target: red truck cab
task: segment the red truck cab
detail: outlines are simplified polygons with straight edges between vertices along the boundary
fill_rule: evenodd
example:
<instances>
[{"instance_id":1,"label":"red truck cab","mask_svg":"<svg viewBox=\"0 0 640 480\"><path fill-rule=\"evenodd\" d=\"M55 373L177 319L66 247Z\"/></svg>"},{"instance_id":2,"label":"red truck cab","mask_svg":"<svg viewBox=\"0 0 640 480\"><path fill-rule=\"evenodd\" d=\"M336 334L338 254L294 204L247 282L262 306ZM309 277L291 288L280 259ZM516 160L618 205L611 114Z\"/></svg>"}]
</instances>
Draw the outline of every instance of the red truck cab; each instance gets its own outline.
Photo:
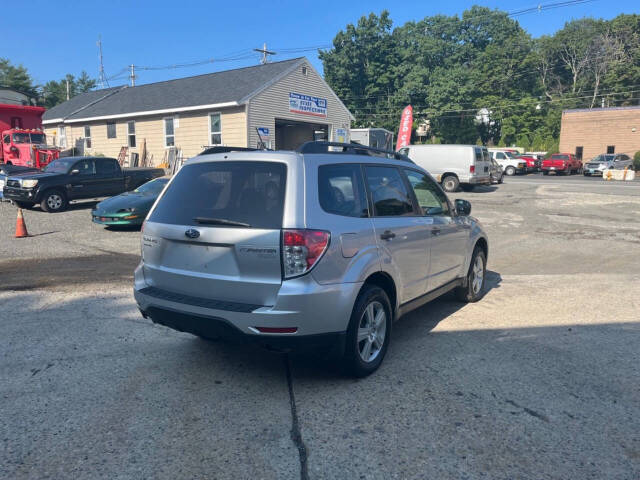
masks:
<instances>
[{"instance_id":1,"label":"red truck cab","mask_svg":"<svg viewBox=\"0 0 640 480\"><path fill-rule=\"evenodd\" d=\"M46 146L46 136L42 130L42 123L41 118L46 109L42 107L28 105L0 104L0 163L17 165L36 168L42 168L53 160L58 158L60 153L58 148Z\"/></svg>"},{"instance_id":2,"label":"red truck cab","mask_svg":"<svg viewBox=\"0 0 640 480\"><path fill-rule=\"evenodd\" d=\"M2 132L2 141L0 151L0 158L3 163L36 168L40 169L59 157L59 149L46 146L46 135L42 130L34 129L10 129Z\"/></svg>"},{"instance_id":3,"label":"red truck cab","mask_svg":"<svg viewBox=\"0 0 640 480\"><path fill-rule=\"evenodd\" d=\"M570 176L573 173L581 173L582 169L582 162L573 155L568 153L557 153L548 158L544 159L541 166L544 175L548 175L549 172L562 173Z\"/></svg>"}]
</instances>

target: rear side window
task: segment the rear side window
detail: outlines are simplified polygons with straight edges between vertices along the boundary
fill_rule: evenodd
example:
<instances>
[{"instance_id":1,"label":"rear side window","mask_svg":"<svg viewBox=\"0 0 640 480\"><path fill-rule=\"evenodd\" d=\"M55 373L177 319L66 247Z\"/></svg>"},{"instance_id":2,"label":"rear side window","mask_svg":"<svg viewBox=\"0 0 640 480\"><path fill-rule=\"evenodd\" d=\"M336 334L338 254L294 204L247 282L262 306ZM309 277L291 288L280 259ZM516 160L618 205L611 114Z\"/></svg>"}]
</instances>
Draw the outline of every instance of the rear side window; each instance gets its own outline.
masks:
<instances>
[{"instance_id":1,"label":"rear side window","mask_svg":"<svg viewBox=\"0 0 640 480\"><path fill-rule=\"evenodd\" d=\"M115 174L117 171L117 161L114 159L100 159L96 161L96 170L97 174Z\"/></svg>"},{"instance_id":2,"label":"rear side window","mask_svg":"<svg viewBox=\"0 0 640 480\"><path fill-rule=\"evenodd\" d=\"M398 170L392 167L366 166L367 183L374 208L374 216L395 216L414 215L413 205L402 178Z\"/></svg>"},{"instance_id":3,"label":"rear side window","mask_svg":"<svg viewBox=\"0 0 640 480\"><path fill-rule=\"evenodd\" d=\"M286 179L286 167L284 163L270 162L254 162L235 161L231 162L214 162L187 164L179 172L162 196L148 221L170 224L189 225L206 224L212 226L231 227L235 226L265 229L278 229L282 227Z\"/></svg>"},{"instance_id":4,"label":"rear side window","mask_svg":"<svg viewBox=\"0 0 640 480\"><path fill-rule=\"evenodd\" d=\"M353 217L368 217L368 210L363 180L360 165L352 164L335 164L320 166L318 172L318 189L320 205L324 211L338 215Z\"/></svg>"},{"instance_id":5,"label":"rear side window","mask_svg":"<svg viewBox=\"0 0 640 480\"><path fill-rule=\"evenodd\" d=\"M483 153L482 149L478 148L475 148L475 157L476 161L480 161L481 162L484 160Z\"/></svg>"}]
</instances>

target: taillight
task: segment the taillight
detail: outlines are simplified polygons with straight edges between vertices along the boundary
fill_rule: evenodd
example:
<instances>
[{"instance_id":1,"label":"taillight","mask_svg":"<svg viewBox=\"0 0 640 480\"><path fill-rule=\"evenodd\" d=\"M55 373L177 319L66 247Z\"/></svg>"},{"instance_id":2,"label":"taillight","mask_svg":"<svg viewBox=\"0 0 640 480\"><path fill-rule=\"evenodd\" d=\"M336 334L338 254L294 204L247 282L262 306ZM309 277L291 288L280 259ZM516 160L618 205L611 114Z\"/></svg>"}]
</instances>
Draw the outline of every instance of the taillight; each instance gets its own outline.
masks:
<instances>
[{"instance_id":1,"label":"taillight","mask_svg":"<svg viewBox=\"0 0 640 480\"><path fill-rule=\"evenodd\" d=\"M475 173L475 165L470 165L470 169L469 170L471 174Z\"/></svg>"},{"instance_id":2,"label":"taillight","mask_svg":"<svg viewBox=\"0 0 640 480\"><path fill-rule=\"evenodd\" d=\"M330 236L329 232L316 230L300 229L285 229L282 235L282 258L284 269L284 277L289 278L305 274L311 270L327 249L329 242Z\"/></svg>"}]
</instances>

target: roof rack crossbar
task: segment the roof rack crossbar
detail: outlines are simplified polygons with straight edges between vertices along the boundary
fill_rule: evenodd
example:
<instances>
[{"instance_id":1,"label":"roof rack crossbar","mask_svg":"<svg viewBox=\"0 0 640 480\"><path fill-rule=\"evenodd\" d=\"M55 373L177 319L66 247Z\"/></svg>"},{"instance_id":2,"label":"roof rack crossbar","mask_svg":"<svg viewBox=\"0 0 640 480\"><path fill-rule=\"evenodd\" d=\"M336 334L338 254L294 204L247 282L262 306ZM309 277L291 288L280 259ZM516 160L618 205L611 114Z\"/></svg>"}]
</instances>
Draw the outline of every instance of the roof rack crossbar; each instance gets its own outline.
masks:
<instances>
[{"instance_id":1,"label":"roof rack crossbar","mask_svg":"<svg viewBox=\"0 0 640 480\"><path fill-rule=\"evenodd\" d=\"M324 153L345 153L384 157L413 163L407 156L397 152L368 146L355 143L345 143L321 141L309 141L302 144L296 151L303 154ZM330 147L339 148L343 150L329 150Z\"/></svg>"}]
</instances>

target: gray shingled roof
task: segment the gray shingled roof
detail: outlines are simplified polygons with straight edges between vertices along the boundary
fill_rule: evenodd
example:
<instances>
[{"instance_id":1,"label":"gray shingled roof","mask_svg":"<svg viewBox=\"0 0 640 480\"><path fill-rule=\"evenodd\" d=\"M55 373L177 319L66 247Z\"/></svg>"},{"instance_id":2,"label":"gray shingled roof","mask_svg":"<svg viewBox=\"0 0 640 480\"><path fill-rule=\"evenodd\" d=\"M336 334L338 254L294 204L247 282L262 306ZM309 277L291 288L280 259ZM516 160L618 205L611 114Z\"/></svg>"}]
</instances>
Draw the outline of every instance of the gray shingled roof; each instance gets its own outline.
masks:
<instances>
[{"instance_id":1,"label":"gray shingled roof","mask_svg":"<svg viewBox=\"0 0 640 480\"><path fill-rule=\"evenodd\" d=\"M184 78L130 87L119 87L89 92L75 97L47 111L43 116L43 121L61 118L69 120L175 108L243 101L249 96L287 71L296 64L301 62L303 57L289 60Z\"/></svg>"},{"instance_id":2,"label":"gray shingled roof","mask_svg":"<svg viewBox=\"0 0 640 480\"><path fill-rule=\"evenodd\" d=\"M46 120L64 118L68 116L77 110L110 94L115 92L122 87L114 87L105 89L90 91L76 96L67 101L60 104L46 111L41 119Z\"/></svg>"}]
</instances>

